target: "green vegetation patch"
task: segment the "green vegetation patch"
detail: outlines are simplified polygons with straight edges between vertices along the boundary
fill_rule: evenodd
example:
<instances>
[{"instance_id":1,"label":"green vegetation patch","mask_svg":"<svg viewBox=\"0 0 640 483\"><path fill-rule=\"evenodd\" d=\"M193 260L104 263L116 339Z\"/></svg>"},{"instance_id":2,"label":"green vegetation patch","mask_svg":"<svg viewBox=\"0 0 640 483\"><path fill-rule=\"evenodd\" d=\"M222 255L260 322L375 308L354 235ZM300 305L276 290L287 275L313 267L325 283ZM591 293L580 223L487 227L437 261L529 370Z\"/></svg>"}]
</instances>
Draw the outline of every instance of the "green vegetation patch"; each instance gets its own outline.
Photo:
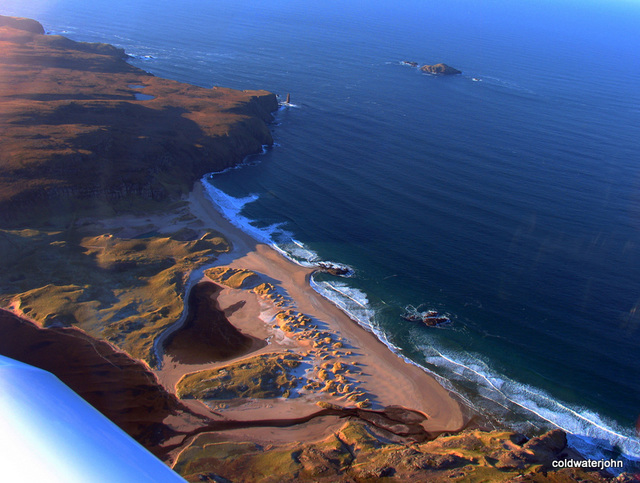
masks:
<instances>
[{"instance_id":1,"label":"green vegetation patch","mask_svg":"<svg viewBox=\"0 0 640 483\"><path fill-rule=\"evenodd\" d=\"M193 442L185 450L181 452L176 461L173 469L178 472L183 474L188 473L194 473L199 471L211 471L211 468L220 468L227 464L227 460L233 460L246 454L254 454L260 450L256 444L248 442L240 442L236 443L230 442L209 441L212 434L206 433L197 436Z\"/></svg>"},{"instance_id":2,"label":"green vegetation patch","mask_svg":"<svg viewBox=\"0 0 640 483\"><path fill-rule=\"evenodd\" d=\"M363 452L367 453L377 450L381 445L380 441L370 433L366 425L358 423L349 423L343 427L339 434L341 440L351 447L355 453Z\"/></svg>"},{"instance_id":3,"label":"green vegetation patch","mask_svg":"<svg viewBox=\"0 0 640 483\"><path fill-rule=\"evenodd\" d=\"M337 435L331 435L320 441L312 442L288 443L281 445L264 447L245 442L224 442L220 441L224 436L210 433L197 436L177 458L174 469L189 481L202 481L198 475L212 472L232 481L288 482L307 481L354 481L350 478L338 478L339 474L347 472L354 459L349 447L341 441Z\"/></svg>"},{"instance_id":4,"label":"green vegetation patch","mask_svg":"<svg viewBox=\"0 0 640 483\"><path fill-rule=\"evenodd\" d=\"M178 396L182 398L190 398L212 400L222 400L240 398L266 398L289 397L291 391L301 383L293 373L293 369L300 365L302 357L297 354L289 353L287 354L263 354L231 364L222 368L201 371L185 375L181 378L176 387Z\"/></svg>"},{"instance_id":5,"label":"green vegetation patch","mask_svg":"<svg viewBox=\"0 0 640 483\"><path fill-rule=\"evenodd\" d=\"M39 321L44 327L77 325L78 321L95 315L96 304L78 304L78 300L83 296L83 288L76 285L59 286L50 284L23 293L20 298L20 307L26 316Z\"/></svg>"}]
</instances>

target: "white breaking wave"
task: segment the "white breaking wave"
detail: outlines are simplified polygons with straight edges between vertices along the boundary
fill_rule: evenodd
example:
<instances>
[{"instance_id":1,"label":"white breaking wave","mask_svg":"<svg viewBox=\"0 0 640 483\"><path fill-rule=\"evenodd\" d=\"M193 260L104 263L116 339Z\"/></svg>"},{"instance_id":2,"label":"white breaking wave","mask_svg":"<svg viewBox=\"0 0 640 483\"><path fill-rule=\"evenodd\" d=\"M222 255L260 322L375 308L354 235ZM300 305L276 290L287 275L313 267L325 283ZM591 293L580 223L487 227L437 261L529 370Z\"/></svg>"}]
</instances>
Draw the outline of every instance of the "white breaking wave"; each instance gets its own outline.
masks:
<instances>
[{"instance_id":1,"label":"white breaking wave","mask_svg":"<svg viewBox=\"0 0 640 483\"><path fill-rule=\"evenodd\" d=\"M405 362L418 367L436 379L441 386L455 394L469 407L473 407L473 403L456 389L452 384L450 380L443 377L404 355L402 349L389 340L387 333L382 330L376 320L376 311L370 304L366 293L341 281L335 282L324 281L318 282L312 275L310 282L313 289L342 310L348 316L366 330L370 331L395 354Z\"/></svg>"},{"instance_id":2,"label":"white breaking wave","mask_svg":"<svg viewBox=\"0 0 640 483\"><path fill-rule=\"evenodd\" d=\"M235 226L248 234L258 241L269 245L282 252L273 242L273 236L279 232L282 232L281 228L282 224L275 224L265 227L257 227L252 224L250 219L241 214L244 207L248 204L257 200L259 196L254 194L241 198L232 197L203 179L202 183L208 196L225 218Z\"/></svg>"},{"instance_id":3,"label":"white breaking wave","mask_svg":"<svg viewBox=\"0 0 640 483\"><path fill-rule=\"evenodd\" d=\"M128 56L137 60L147 61L154 60L158 57L156 55L137 53L127 53Z\"/></svg>"},{"instance_id":4,"label":"white breaking wave","mask_svg":"<svg viewBox=\"0 0 640 483\"><path fill-rule=\"evenodd\" d=\"M63 30L52 30L45 32L49 35L59 35L66 36L64 35L74 34L73 29L71 30L61 29Z\"/></svg>"},{"instance_id":5,"label":"white breaking wave","mask_svg":"<svg viewBox=\"0 0 640 483\"><path fill-rule=\"evenodd\" d=\"M640 461L640 440L631 430L619 427L615 422L609 421L593 411L574 407L556 400L544 391L513 380L492 370L484 361L470 354L457 353L454 356L435 346L419 346L430 364L446 370L452 379L457 375L460 379L476 383L479 394L509 411L516 406L535 415L549 424L564 430L568 435L570 445L586 456L596 459L609 458L619 450L628 461Z\"/></svg>"},{"instance_id":6,"label":"white breaking wave","mask_svg":"<svg viewBox=\"0 0 640 483\"><path fill-rule=\"evenodd\" d=\"M374 309L370 306L367 296L364 292L341 281L336 282L332 281L318 281L311 277L310 284L314 290L337 306L353 320L369 331L375 333L379 338L383 335L377 328L374 322L375 313Z\"/></svg>"},{"instance_id":7,"label":"white breaking wave","mask_svg":"<svg viewBox=\"0 0 640 483\"><path fill-rule=\"evenodd\" d=\"M201 182L209 198L226 219L259 242L270 246L286 258L299 265L308 268L316 268L322 260L318 254L293 237L293 234L284 228L285 222L275 223L266 227L259 227L254 225L254 221L241 214L246 205L259 199L259 195L254 194L241 198L236 198L217 188L205 178ZM323 262L327 265L348 270L347 277L354 272L349 266L332 262ZM222 172L208 175L210 179L221 173L247 166L246 163L226 169Z\"/></svg>"},{"instance_id":8,"label":"white breaking wave","mask_svg":"<svg viewBox=\"0 0 640 483\"><path fill-rule=\"evenodd\" d=\"M316 262L320 259L317 253L307 247L301 242L290 236L288 242L283 242L282 246L285 251L293 256L293 257L299 264L310 267L314 266L314 262ZM292 235L288 231L286 235Z\"/></svg>"}]
</instances>

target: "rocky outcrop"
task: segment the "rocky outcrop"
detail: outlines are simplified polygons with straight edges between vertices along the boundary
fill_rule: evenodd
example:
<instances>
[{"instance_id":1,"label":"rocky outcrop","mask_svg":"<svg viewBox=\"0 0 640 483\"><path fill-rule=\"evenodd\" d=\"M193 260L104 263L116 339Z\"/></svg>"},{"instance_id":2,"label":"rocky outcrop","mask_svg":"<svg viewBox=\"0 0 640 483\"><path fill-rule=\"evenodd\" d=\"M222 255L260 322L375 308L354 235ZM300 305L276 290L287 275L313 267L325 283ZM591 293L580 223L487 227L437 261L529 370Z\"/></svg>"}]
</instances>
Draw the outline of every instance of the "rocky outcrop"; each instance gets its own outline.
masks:
<instances>
[{"instance_id":1,"label":"rocky outcrop","mask_svg":"<svg viewBox=\"0 0 640 483\"><path fill-rule=\"evenodd\" d=\"M442 63L432 65L424 65L419 69L422 71L430 74L445 75L454 75L461 74L461 71Z\"/></svg>"},{"instance_id":2,"label":"rocky outcrop","mask_svg":"<svg viewBox=\"0 0 640 483\"><path fill-rule=\"evenodd\" d=\"M273 142L267 123L272 120L270 113L278 109L276 96L265 91L239 91L222 88L206 89L155 77L128 64L123 50L106 44L79 43L60 36L44 35L38 22L3 17L0 29L0 193L0 221L11 224L19 222L18 216L30 212L47 217L46 210L58 211L88 209L95 205L115 206L120 200L137 198L156 201L171 199L191 189L194 182L208 172L219 171L239 163L248 155L258 153ZM139 93L147 95L149 100L138 100Z\"/></svg>"},{"instance_id":3,"label":"rocky outcrop","mask_svg":"<svg viewBox=\"0 0 640 483\"><path fill-rule=\"evenodd\" d=\"M353 270L351 267L333 262L322 261L322 262L317 263L317 267L322 271L337 276L349 276L354 274Z\"/></svg>"}]
</instances>

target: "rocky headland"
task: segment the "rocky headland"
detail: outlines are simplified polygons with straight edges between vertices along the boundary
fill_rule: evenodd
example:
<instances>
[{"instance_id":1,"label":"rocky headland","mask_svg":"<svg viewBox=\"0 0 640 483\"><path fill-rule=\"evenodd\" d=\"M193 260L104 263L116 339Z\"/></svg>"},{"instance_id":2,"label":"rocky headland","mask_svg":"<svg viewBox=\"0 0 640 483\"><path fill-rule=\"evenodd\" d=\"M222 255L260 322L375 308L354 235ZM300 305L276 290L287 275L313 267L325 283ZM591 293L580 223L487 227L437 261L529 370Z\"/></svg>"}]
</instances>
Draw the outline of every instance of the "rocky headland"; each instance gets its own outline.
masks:
<instances>
[{"instance_id":1,"label":"rocky headland","mask_svg":"<svg viewBox=\"0 0 640 483\"><path fill-rule=\"evenodd\" d=\"M85 44L46 34L36 21L0 16L0 353L52 372L189 481L603 481L605 476L575 468L556 470L550 466L555 459L578 456L566 447L566 435L558 430L530 439L507 429L482 430L483 423L423 371L405 363L308 286L311 271L294 265L228 224L211 206L197 180L206 173L229 167L273 142L267 124L278 103L271 92L196 87L152 76L127 64L125 52L107 44Z\"/></svg>"},{"instance_id":2,"label":"rocky headland","mask_svg":"<svg viewBox=\"0 0 640 483\"><path fill-rule=\"evenodd\" d=\"M273 144L267 124L277 107L276 95L263 91L240 91L216 87L207 89L156 77L128 64L125 52L110 45L76 42L61 36L44 34L43 26L32 20L0 17L0 215L7 222L18 222L17 217L29 214L100 206L115 207L135 197L155 201L167 200L188 192L195 181L208 172L218 171L238 163L248 155L260 152L263 145Z\"/></svg>"}]
</instances>

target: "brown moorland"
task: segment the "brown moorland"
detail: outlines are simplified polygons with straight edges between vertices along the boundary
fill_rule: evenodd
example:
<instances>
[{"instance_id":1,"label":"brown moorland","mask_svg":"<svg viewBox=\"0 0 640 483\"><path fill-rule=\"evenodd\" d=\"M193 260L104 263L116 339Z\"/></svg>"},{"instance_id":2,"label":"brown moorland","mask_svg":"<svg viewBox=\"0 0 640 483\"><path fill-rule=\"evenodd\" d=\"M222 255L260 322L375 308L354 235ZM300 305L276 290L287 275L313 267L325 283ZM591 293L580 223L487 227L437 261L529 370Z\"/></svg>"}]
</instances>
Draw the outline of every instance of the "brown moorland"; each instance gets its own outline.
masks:
<instances>
[{"instance_id":1,"label":"brown moorland","mask_svg":"<svg viewBox=\"0 0 640 483\"><path fill-rule=\"evenodd\" d=\"M263 145L273 144L267 124L278 104L275 95L264 91L240 91L216 87L209 89L158 78L128 64L123 50L110 45L75 42L62 36L43 34L44 30L37 22L0 16L0 218L15 225L26 213L55 213L63 209L78 211L102 202L111 205L122 199L136 196L153 200L162 200L189 192L194 181L209 172L221 170L238 163L247 155L259 152ZM84 200L80 203L68 204L69 198Z\"/></svg>"}]
</instances>

